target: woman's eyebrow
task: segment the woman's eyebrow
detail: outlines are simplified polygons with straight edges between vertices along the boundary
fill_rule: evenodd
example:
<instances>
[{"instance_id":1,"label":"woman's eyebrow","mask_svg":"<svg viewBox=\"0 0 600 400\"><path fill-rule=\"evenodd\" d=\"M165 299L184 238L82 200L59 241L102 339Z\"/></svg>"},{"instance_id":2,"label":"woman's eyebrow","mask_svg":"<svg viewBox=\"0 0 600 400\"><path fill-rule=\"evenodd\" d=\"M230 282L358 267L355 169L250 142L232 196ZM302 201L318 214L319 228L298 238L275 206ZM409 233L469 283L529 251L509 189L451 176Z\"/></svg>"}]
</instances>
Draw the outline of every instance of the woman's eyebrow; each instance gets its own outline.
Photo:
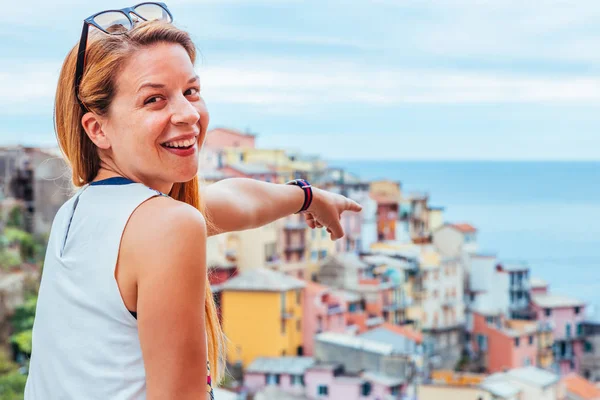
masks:
<instances>
[{"instance_id":1,"label":"woman's eyebrow","mask_svg":"<svg viewBox=\"0 0 600 400\"><path fill-rule=\"evenodd\" d=\"M163 84L147 82L140 85L136 92L136 93L147 87L158 89L164 88L166 86ZM199 77L200 76L196 75L195 76L189 79L187 83L188 84L190 84L196 81L199 81Z\"/></svg>"}]
</instances>

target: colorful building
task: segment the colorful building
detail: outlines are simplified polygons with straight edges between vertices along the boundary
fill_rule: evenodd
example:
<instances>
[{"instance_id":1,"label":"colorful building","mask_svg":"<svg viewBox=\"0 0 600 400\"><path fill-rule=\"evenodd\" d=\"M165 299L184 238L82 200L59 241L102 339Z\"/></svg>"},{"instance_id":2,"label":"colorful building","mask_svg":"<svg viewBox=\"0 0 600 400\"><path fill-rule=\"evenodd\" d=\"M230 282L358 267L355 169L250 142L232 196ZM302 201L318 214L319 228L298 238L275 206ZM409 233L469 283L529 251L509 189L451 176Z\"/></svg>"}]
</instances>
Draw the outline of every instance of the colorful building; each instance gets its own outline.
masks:
<instances>
[{"instance_id":1,"label":"colorful building","mask_svg":"<svg viewBox=\"0 0 600 400\"><path fill-rule=\"evenodd\" d=\"M473 310L472 314L472 320L471 346L477 356L475 358L481 361L486 370L491 373L503 371L507 369L536 365L538 349L537 337L537 325L533 322L505 320L502 315L486 313L485 311Z\"/></svg>"},{"instance_id":2,"label":"colorful building","mask_svg":"<svg viewBox=\"0 0 600 400\"><path fill-rule=\"evenodd\" d=\"M283 234L279 236L281 242L279 246L282 250L282 261L288 263L295 263L307 261L307 253L309 249L307 239L309 229L302 214L292 214L282 219L283 227L282 226Z\"/></svg>"},{"instance_id":3,"label":"colorful building","mask_svg":"<svg viewBox=\"0 0 600 400\"><path fill-rule=\"evenodd\" d=\"M584 338L581 324L585 319L585 303L579 300L569 297L549 294L532 296L532 307L537 317L537 321L550 324L553 328L554 346L554 359L558 366L558 370L562 376L572 372L580 372L581 362L583 356L584 346Z\"/></svg>"},{"instance_id":4,"label":"colorful building","mask_svg":"<svg viewBox=\"0 0 600 400\"><path fill-rule=\"evenodd\" d=\"M372 181L370 187L370 197L377 202L377 228L378 240L396 240L396 225L398 217L399 205L401 194L400 183L392 181Z\"/></svg>"},{"instance_id":5,"label":"colorful building","mask_svg":"<svg viewBox=\"0 0 600 400\"><path fill-rule=\"evenodd\" d=\"M342 333L346 331L347 325L347 303L343 296L337 295L328 287L312 282L307 282L304 292L303 335L304 354L311 357L314 353L314 336L320 333L329 331Z\"/></svg>"},{"instance_id":6,"label":"colorful building","mask_svg":"<svg viewBox=\"0 0 600 400\"><path fill-rule=\"evenodd\" d=\"M245 366L258 357L272 357L303 354L303 335L302 331L303 309L303 302L305 282L278 272L263 268L257 268L242 271L235 277L220 285L224 333L228 337L227 360L233 364Z\"/></svg>"},{"instance_id":7,"label":"colorful building","mask_svg":"<svg viewBox=\"0 0 600 400\"><path fill-rule=\"evenodd\" d=\"M478 248L477 243L477 229L469 223L456 223L454 224L446 223L433 232L433 242L442 255L446 256L455 257L476 253Z\"/></svg>"}]
</instances>

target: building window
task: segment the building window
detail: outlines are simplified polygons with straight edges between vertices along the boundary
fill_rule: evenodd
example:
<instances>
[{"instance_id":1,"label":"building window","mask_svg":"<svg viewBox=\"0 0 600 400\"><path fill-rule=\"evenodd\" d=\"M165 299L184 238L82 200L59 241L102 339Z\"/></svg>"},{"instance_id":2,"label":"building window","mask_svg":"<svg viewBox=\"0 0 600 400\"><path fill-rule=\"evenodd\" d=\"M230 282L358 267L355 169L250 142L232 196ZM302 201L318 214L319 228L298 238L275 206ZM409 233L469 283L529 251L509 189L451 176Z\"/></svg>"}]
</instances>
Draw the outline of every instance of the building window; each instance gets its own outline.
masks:
<instances>
[{"instance_id":1,"label":"building window","mask_svg":"<svg viewBox=\"0 0 600 400\"><path fill-rule=\"evenodd\" d=\"M266 384L269 385L279 385L280 381L280 375L278 374L267 374L266 377Z\"/></svg>"},{"instance_id":2,"label":"building window","mask_svg":"<svg viewBox=\"0 0 600 400\"><path fill-rule=\"evenodd\" d=\"M520 341L518 337L516 338L515 339L515 347L519 347L519 343Z\"/></svg>"},{"instance_id":3,"label":"building window","mask_svg":"<svg viewBox=\"0 0 600 400\"><path fill-rule=\"evenodd\" d=\"M545 310L545 316L547 317L551 316L552 312L552 310L548 308L546 309Z\"/></svg>"},{"instance_id":4,"label":"building window","mask_svg":"<svg viewBox=\"0 0 600 400\"><path fill-rule=\"evenodd\" d=\"M362 386L361 390L362 396L366 397L370 395L372 390L372 387L370 382L365 382Z\"/></svg>"},{"instance_id":5,"label":"building window","mask_svg":"<svg viewBox=\"0 0 600 400\"><path fill-rule=\"evenodd\" d=\"M485 319L486 319L486 323L489 325L493 325L494 321L494 317L490 316L486 316Z\"/></svg>"},{"instance_id":6,"label":"building window","mask_svg":"<svg viewBox=\"0 0 600 400\"><path fill-rule=\"evenodd\" d=\"M321 228L321 236L322 238L326 238L327 234L327 232L325 228Z\"/></svg>"},{"instance_id":7,"label":"building window","mask_svg":"<svg viewBox=\"0 0 600 400\"><path fill-rule=\"evenodd\" d=\"M328 386L326 385L318 385L317 390L317 392L318 396L328 396Z\"/></svg>"},{"instance_id":8,"label":"building window","mask_svg":"<svg viewBox=\"0 0 600 400\"><path fill-rule=\"evenodd\" d=\"M281 292L280 294L280 298L281 312L284 313L286 312L286 292Z\"/></svg>"},{"instance_id":9,"label":"building window","mask_svg":"<svg viewBox=\"0 0 600 400\"><path fill-rule=\"evenodd\" d=\"M576 314L577 316L580 312L580 307L574 307L575 316Z\"/></svg>"},{"instance_id":10,"label":"building window","mask_svg":"<svg viewBox=\"0 0 600 400\"><path fill-rule=\"evenodd\" d=\"M286 334L286 320L282 318L281 321L281 334L284 335Z\"/></svg>"},{"instance_id":11,"label":"building window","mask_svg":"<svg viewBox=\"0 0 600 400\"><path fill-rule=\"evenodd\" d=\"M319 259L323 259L326 258L327 254L327 250L321 250L319 253Z\"/></svg>"},{"instance_id":12,"label":"building window","mask_svg":"<svg viewBox=\"0 0 600 400\"><path fill-rule=\"evenodd\" d=\"M301 305L301 295L302 293L300 289L297 289L296 292L296 303L297 305Z\"/></svg>"},{"instance_id":13,"label":"building window","mask_svg":"<svg viewBox=\"0 0 600 400\"><path fill-rule=\"evenodd\" d=\"M593 345L591 342L585 341L584 344L584 352L587 353L593 353L594 350Z\"/></svg>"},{"instance_id":14,"label":"building window","mask_svg":"<svg viewBox=\"0 0 600 400\"><path fill-rule=\"evenodd\" d=\"M571 337L571 324L567 323L565 327L566 331L565 334L566 332L566 337L569 338Z\"/></svg>"},{"instance_id":15,"label":"building window","mask_svg":"<svg viewBox=\"0 0 600 400\"><path fill-rule=\"evenodd\" d=\"M533 345L534 338L532 334L530 337L529 335L529 345Z\"/></svg>"},{"instance_id":16,"label":"building window","mask_svg":"<svg viewBox=\"0 0 600 400\"><path fill-rule=\"evenodd\" d=\"M301 321L299 318L296 322L297 333L298 332L302 331L301 330Z\"/></svg>"},{"instance_id":17,"label":"building window","mask_svg":"<svg viewBox=\"0 0 600 400\"><path fill-rule=\"evenodd\" d=\"M304 378L303 375L292 375L292 385L303 386L305 386Z\"/></svg>"},{"instance_id":18,"label":"building window","mask_svg":"<svg viewBox=\"0 0 600 400\"><path fill-rule=\"evenodd\" d=\"M484 335L478 334L477 337L477 341L478 347L480 351L487 351L487 337Z\"/></svg>"},{"instance_id":19,"label":"building window","mask_svg":"<svg viewBox=\"0 0 600 400\"><path fill-rule=\"evenodd\" d=\"M318 251L314 250L312 251L311 252L311 260L313 261L317 261L318 259Z\"/></svg>"},{"instance_id":20,"label":"building window","mask_svg":"<svg viewBox=\"0 0 600 400\"><path fill-rule=\"evenodd\" d=\"M395 387L391 387L391 395L394 396L398 396L400 393L400 386L393 386Z\"/></svg>"}]
</instances>

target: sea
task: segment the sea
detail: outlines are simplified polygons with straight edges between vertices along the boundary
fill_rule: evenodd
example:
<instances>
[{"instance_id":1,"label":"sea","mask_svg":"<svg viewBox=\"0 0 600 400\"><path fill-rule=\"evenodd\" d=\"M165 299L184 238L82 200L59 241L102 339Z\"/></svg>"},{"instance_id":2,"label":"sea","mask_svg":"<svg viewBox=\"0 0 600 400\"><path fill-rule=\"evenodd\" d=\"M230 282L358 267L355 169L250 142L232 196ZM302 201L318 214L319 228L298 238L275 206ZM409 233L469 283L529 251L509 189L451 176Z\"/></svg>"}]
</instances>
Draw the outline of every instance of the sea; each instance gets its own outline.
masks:
<instances>
[{"instance_id":1,"label":"sea","mask_svg":"<svg viewBox=\"0 0 600 400\"><path fill-rule=\"evenodd\" d=\"M430 196L430 205L444 207L445 222L469 222L478 229L478 244L481 252L496 254L501 262L524 261L529 264L531 275L549 282L551 292L584 300L588 303L588 313L600 314L600 162L532 161L366 161L336 160L328 162L330 166L341 167L365 180L388 179L400 181L404 192L427 192Z\"/></svg>"}]
</instances>

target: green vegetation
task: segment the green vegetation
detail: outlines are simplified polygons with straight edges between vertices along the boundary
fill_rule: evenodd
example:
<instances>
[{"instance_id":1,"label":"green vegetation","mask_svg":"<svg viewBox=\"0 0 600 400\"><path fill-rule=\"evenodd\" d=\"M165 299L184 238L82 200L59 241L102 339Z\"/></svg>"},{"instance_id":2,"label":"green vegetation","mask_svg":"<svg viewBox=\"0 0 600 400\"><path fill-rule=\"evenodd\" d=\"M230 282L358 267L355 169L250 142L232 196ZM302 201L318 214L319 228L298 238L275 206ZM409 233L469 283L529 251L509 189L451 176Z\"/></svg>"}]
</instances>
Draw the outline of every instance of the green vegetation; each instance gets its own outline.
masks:
<instances>
[{"instance_id":1,"label":"green vegetation","mask_svg":"<svg viewBox=\"0 0 600 400\"><path fill-rule=\"evenodd\" d=\"M23 395L27 376L20 373L16 364L11 361L4 351L0 351L0 400L23 400Z\"/></svg>"}]
</instances>

